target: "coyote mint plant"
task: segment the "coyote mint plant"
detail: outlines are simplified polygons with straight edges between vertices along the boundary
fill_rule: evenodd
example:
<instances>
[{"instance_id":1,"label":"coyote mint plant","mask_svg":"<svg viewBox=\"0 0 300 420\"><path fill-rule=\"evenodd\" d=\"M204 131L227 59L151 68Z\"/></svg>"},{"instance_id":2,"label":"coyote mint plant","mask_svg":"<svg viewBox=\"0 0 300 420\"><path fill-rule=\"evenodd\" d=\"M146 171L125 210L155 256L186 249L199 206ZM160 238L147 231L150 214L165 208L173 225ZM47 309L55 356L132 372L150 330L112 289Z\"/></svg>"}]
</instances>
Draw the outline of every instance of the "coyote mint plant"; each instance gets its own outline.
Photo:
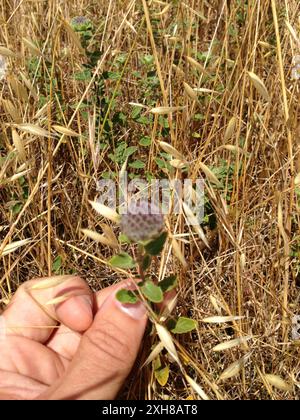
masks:
<instances>
[{"instance_id":1,"label":"coyote mint plant","mask_svg":"<svg viewBox=\"0 0 300 420\"><path fill-rule=\"evenodd\" d=\"M127 243L136 244L135 258L131 257L128 253L122 252L114 256L110 260L110 264L114 267L125 269L137 269L136 278L136 282L138 289L134 291L125 289L118 291L117 295L117 299L124 304L134 304L142 299L147 307L151 315L155 317L157 306L151 304L163 303L166 293L176 288L176 275L169 275L159 282L155 281L152 275L148 272L151 266L151 262L153 258L158 256L162 251L168 236L165 228L164 217L159 208L153 204L143 201L130 203L126 214L120 216L120 225L121 231ZM181 317L177 320L172 319L168 323L169 329L174 333L185 333L192 330L196 327L196 322L190 318Z\"/></svg>"},{"instance_id":2,"label":"coyote mint plant","mask_svg":"<svg viewBox=\"0 0 300 420\"><path fill-rule=\"evenodd\" d=\"M134 257L125 252L114 255L109 261L110 265L125 270L131 270L127 276L133 279L136 286L134 290L122 289L117 292L116 297L123 305L134 305L142 301L147 309L150 319L155 327L161 343L165 342L164 347L179 364L182 369L178 356L174 358L175 354L169 341L170 334L167 330L175 334L181 334L189 332L197 327L197 322L192 319L185 317L176 318L171 314L171 310L167 303L166 294L176 288L176 275L172 274L157 282L157 276L152 269L152 259L157 258L164 248L168 237L165 227L164 218L158 207L145 201L131 202L125 214L120 216L117 212L101 203L95 202L90 202L94 209L104 217L119 225L121 229L120 243L129 245L133 251ZM169 376L169 360L162 354L154 356L153 367L155 378L161 386L165 386ZM107 237L96 232L84 229L83 233L89 237L107 246L109 242ZM113 247L117 247L114 242Z\"/></svg>"}]
</instances>

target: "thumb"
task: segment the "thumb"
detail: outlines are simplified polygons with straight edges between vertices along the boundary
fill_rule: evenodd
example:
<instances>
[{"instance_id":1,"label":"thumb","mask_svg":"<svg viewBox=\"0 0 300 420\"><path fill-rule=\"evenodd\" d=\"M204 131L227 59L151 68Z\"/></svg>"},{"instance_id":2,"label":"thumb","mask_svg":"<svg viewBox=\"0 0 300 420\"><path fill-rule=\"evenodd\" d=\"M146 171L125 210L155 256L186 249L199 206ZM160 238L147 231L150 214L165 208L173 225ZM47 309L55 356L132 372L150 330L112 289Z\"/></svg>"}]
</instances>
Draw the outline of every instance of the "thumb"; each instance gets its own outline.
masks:
<instances>
[{"instance_id":1,"label":"thumb","mask_svg":"<svg viewBox=\"0 0 300 420\"><path fill-rule=\"evenodd\" d=\"M49 398L54 399L114 399L131 370L137 356L147 321L146 310L142 302L132 305L120 303L116 298L116 292L125 286L123 282L122 287L117 288L106 299L95 316L93 324L82 337L78 350L65 375L50 393Z\"/></svg>"}]
</instances>

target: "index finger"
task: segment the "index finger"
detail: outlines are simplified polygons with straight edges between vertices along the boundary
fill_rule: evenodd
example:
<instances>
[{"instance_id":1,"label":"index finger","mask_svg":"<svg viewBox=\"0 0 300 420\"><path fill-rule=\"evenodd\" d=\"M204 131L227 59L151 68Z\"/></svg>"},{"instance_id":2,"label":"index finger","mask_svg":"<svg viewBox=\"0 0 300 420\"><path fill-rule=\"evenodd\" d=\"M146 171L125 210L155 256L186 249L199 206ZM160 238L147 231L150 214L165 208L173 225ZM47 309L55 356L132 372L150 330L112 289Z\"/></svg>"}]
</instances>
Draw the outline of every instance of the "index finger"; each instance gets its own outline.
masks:
<instances>
[{"instance_id":1,"label":"index finger","mask_svg":"<svg viewBox=\"0 0 300 420\"><path fill-rule=\"evenodd\" d=\"M21 285L2 315L5 321L7 335L20 335L42 343L46 342L59 322L76 331L85 331L91 324L93 319L92 306L93 302L92 293L85 281L79 277L75 276L59 276L48 278L31 280Z\"/></svg>"}]
</instances>

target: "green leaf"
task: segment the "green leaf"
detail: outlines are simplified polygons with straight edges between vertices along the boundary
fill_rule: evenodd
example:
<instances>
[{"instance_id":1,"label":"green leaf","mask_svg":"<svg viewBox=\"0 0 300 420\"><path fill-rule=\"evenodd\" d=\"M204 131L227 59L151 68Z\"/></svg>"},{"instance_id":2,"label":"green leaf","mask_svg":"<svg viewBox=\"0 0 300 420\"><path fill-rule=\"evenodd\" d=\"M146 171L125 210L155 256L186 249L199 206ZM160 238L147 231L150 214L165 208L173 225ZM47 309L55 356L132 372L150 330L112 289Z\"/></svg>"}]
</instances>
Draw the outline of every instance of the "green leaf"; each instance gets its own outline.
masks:
<instances>
[{"instance_id":1,"label":"green leaf","mask_svg":"<svg viewBox=\"0 0 300 420\"><path fill-rule=\"evenodd\" d=\"M143 64L150 65L154 63L154 56L152 55L144 55L146 56L142 57L141 62L142 60Z\"/></svg>"},{"instance_id":2,"label":"green leaf","mask_svg":"<svg viewBox=\"0 0 300 420\"><path fill-rule=\"evenodd\" d=\"M116 297L119 302L126 304L133 304L137 303L138 299L132 291L125 289L121 289L116 293Z\"/></svg>"},{"instance_id":3,"label":"green leaf","mask_svg":"<svg viewBox=\"0 0 300 420\"><path fill-rule=\"evenodd\" d=\"M154 256L159 254L162 250L164 246L165 242L167 238L167 232L163 232L159 237L149 242L145 245L145 249L147 253Z\"/></svg>"},{"instance_id":4,"label":"green leaf","mask_svg":"<svg viewBox=\"0 0 300 420\"><path fill-rule=\"evenodd\" d=\"M157 381L160 385L164 387L167 384L169 376L169 366L166 366L166 367L155 370L154 374Z\"/></svg>"},{"instance_id":5,"label":"green leaf","mask_svg":"<svg viewBox=\"0 0 300 420\"><path fill-rule=\"evenodd\" d=\"M80 81L86 81L90 80L92 76L91 75L91 71L88 69L86 69L80 72L75 73L74 78L75 76L75 80Z\"/></svg>"},{"instance_id":6,"label":"green leaf","mask_svg":"<svg viewBox=\"0 0 300 420\"><path fill-rule=\"evenodd\" d=\"M135 121L135 122L145 125L151 124L151 120L152 121L150 116L142 116L138 118Z\"/></svg>"},{"instance_id":7,"label":"green leaf","mask_svg":"<svg viewBox=\"0 0 300 420\"><path fill-rule=\"evenodd\" d=\"M145 255L144 259L143 257L142 268L144 271L148 269L151 263L151 256L149 255Z\"/></svg>"},{"instance_id":8,"label":"green leaf","mask_svg":"<svg viewBox=\"0 0 300 420\"><path fill-rule=\"evenodd\" d=\"M159 285L163 292L165 293L172 290L173 289L177 286L177 279L176 275L171 275L167 277L165 277L160 283L159 281Z\"/></svg>"},{"instance_id":9,"label":"green leaf","mask_svg":"<svg viewBox=\"0 0 300 420\"><path fill-rule=\"evenodd\" d=\"M151 138L149 136L145 136L144 138L143 136L139 142L140 145L146 147L150 146L151 144Z\"/></svg>"},{"instance_id":10,"label":"green leaf","mask_svg":"<svg viewBox=\"0 0 300 420\"><path fill-rule=\"evenodd\" d=\"M124 252L121 252L121 253L114 256L109 260L109 262L111 265L111 266L125 269L129 269L135 267L135 262L130 255Z\"/></svg>"},{"instance_id":11,"label":"green leaf","mask_svg":"<svg viewBox=\"0 0 300 420\"><path fill-rule=\"evenodd\" d=\"M52 266L52 270L56 273L58 273L60 269L62 264L62 260L61 256L57 256L54 260Z\"/></svg>"},{"instance_id":12,"label":"green leaf","mask_svg":"<svg viewBox=\"0 0 300 420\"><path fill-rule=\"evenodd\" d=\"M142 109L141 107L135 106L132 111L131 114L131 118L134 119L138 118L140 116Z\"/></svg>"},{"instance_id":13,"label":"green leaf","mask_svg":"<svg viewBox=\"0 0 300 420\"><path fill-rule=\"evenodd\" d=\"M123 158L125 159L135 153L138 149L138 147L136 146L131 146L129 147L125 150L123 154Z\"/></svg>"},{"instance_id":14,"label":"green leaf","mask_svg":"<svg viewBox=\"0 0 300 420\"><path fill-rule=\"evenodd\" d=\"M176 322L173 318L169 318L171 319L168 319L166 325L168 330L171 331L175 328L176 324Z\"/></svg>"},{"instance_id":15,"label":"green leaf","mask_svg":"<svg viewBox=\"0 0 300 420\"><path fill-rule=\"evenodd\" d=\"M127 235L126 235L122 233L120 233L119 236L119 242L122 244L130 244L131 242Z\"/></svg>"},{"instance_id":16,"label":"green leaf","mask_svg":"<svg viewBox=\"0 0 300 420\"><path fill-rule=\"evenodd\" d=\"M23 206L23 204L21 203L17 203L11 208L13 215L14 215L18 214L21 210Z\"/></svg>"},{"instance_id":17,"label":"green leaf","mask_svg":"<svg viewBox=\"0 0 300 420\"><path fill-rule=\"evenodd\" d=\"M160 361L160 356L158 355L152 362L153 369L154 371L159 369L162 368L161 359Z\"/></svg>"},{"instance_id":18,"label":"green leaf","mask_svg":"<svg viewBox=\"0 0 300 420\"><path fill-rule=\"evenodd\" d=\"M174 334L181 334L189 332L193 330L197 327L197 323L195 320L188 318L184 317L180 317L177 321L175 326L176 327L171 330Z\"/></svg>"},{"instance_id":19,"label":"green leaf","mask_svg":"<svg viewBox=\"0 0 300 420\"><path fill-rule=\"evenodd\" d=\"M165 128L169 128L169 125L168 118L166 118L161 115L160 115L158 120L160 125Z\"/></svg>"},{"instance_id":20,"label":"green leaf","mask_svg":"<svg viewBox=\"0 0 300 420\"><path fill-rule=\"evenodd\" d=\"M119 80L121 77L121 73L117 72L112 72L108 71L108 78L111 80Z\"/></svg>"},{"instance_id":21,"label":"green leaf","mask_svg":"<svg viewBox=\"0 0 300 420\"><path fill-rule=\"evenodd\" d=\"M166 168L166 163L163 159L157 158L154 159L159 168L162 169Z\"/></svg>"},{"instance_id":22,"label":"green leaf","mask_svg":"<svg viewBox=\"0 0 300 420\"><path fill-rule=\"evenodd\" d=\"M125 52L124 54L120 54L117 58L116 61L120 64L124 64L127 58L127 54Z\"/></svg>"},{"instance_id":23,"label":"green leaf","mask_svg":"<svg viewBox=\"0 0 300 420\"><path fill-rule=\"evenodd\" d=\"M155 303L159 303L163 301L163 293L161 289L161 288L156 285L151 281L146 281L144 285L141 288L141 290L145 297L150 301Z\"/></svg>"},{"instance_id":24,"label":"green leaf","mask_svg":"<svg viewBox=\"0 0 300 420\"><path fill-rule=\"evenodd\" d=\"M137 160L129 164L129 167L136 169L143 169L145 167L145 163L139 160Z\"/></svg>"}]
</instances>

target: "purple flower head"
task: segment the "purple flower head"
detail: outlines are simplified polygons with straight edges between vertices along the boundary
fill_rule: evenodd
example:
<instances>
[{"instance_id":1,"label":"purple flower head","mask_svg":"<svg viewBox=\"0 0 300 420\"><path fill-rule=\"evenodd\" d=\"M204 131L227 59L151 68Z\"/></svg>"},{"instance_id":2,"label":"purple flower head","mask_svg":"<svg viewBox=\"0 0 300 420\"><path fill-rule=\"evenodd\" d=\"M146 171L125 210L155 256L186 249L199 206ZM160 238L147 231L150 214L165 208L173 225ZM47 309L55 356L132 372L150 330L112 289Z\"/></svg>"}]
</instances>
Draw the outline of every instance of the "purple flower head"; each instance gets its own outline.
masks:
<instances>
[{"instance_id":1,"label":"purple flower head","mask_svg":"<svg viewBox=\"0 0 300 420\"><path fill-rule=\"evenodd\" d=\"M146 201L133 201L128 205L128 209L127 213L121 216L121 222L120 224L122 232L132 241L135 242L145 241L156 238L163 231L164 227L164 218L160 210L157 206Z\"/></svg>"},{"instance_id":2,"label":"purple flower head","mask_svg":"<svg viewBox=\"0 0 300 420\"><path fill-rule=\"evenodd\" d=\"M71 19L71 25L75 31L85 31L92 28L92 23L90 19L84 16L77 16Z\"/></svg>"}]
</instances>

